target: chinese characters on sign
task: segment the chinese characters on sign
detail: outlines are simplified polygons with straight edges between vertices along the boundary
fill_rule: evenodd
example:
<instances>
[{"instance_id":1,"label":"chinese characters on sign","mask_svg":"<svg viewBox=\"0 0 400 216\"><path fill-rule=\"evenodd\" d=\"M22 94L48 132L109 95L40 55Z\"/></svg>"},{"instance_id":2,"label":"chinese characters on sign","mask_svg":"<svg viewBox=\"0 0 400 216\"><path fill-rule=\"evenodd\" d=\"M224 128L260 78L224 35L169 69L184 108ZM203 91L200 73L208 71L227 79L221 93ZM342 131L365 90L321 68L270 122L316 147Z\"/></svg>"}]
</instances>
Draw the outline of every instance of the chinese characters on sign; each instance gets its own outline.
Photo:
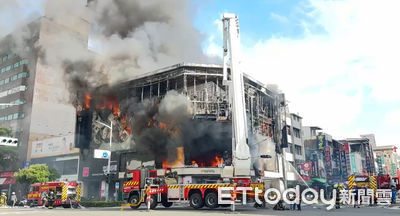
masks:
<instances>
[{"instance_id":1,"label":"chinese characters on sign","mask_svg":"<svg viewBox=\"0 0 400 216\"><path fill-rule=\"evenodd\" d=\"M390 189L377 189L374 197L374 190L372 189L353 189L351 190L340 190L339 193L340 203L353 205L353 204L357 202L357 204L368 205L373 204L375 203L375 199L374 199L376 196L376 204L379 205L390 205L391 203L392 193Z\"/></svg>"}]
</instances>

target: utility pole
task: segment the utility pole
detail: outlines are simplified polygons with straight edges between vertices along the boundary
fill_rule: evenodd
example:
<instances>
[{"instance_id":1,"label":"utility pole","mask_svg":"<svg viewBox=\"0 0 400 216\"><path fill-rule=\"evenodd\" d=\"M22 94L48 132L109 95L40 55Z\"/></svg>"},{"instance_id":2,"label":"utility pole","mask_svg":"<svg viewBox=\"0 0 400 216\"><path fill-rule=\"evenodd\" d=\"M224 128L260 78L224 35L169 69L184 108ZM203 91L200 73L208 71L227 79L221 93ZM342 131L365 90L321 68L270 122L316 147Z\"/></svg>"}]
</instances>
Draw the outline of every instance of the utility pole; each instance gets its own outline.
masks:
<instances>
[{"instance_id":1,"label":"utility pole","mask_svg":"<svg viewBox=\"0 0 400 216\"><path fill-rule=\"evenodd\" d=\"M106 173L108 181L107 179L107 182L105 192L106 200L108 203L109 199L109 192L110 186L109 188L111 181L111 170L110 172L111 158L112 144L113 126L112 121L110 121L110 125L108 125L99 121L95 121L98 123L110 129L110 133L109 146L110 154L108 158L108 162L107 169Z\"/></svg>"}]
</instances>

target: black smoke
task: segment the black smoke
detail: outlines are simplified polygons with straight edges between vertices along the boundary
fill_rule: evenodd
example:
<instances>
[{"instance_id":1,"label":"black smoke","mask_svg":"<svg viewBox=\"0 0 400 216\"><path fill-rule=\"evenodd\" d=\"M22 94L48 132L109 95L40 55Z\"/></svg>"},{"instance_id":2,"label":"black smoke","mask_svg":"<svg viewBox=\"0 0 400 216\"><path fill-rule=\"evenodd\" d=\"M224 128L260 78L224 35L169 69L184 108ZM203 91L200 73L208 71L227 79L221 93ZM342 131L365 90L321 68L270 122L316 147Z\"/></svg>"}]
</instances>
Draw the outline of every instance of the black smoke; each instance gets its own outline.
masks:
<instances>
[{"instance_id":1,"label":"black smoke","mask_svg":"<svg viewBox=\"0 0 400 216\"><path fill-rule=\"evenodd\" d=\"M223 157L225 153L231 154L231 124L208 120L193 119L193 115L190 112L190 104L186 97L174 91L169 91L163 99L147 99L139 103L132 99L121 102L121 111L133 116L131 124L136 149L143 160L155 160L158 167L163 160L173 161L177 158L170 149L175 149L178 147L184 147L185 159L185 164L189 165L193 159L200 165L209 166L209 162L216 157L214 156ZM160 124L165 124L166 128L160 127Z\"/></svg>"}]
</instances>

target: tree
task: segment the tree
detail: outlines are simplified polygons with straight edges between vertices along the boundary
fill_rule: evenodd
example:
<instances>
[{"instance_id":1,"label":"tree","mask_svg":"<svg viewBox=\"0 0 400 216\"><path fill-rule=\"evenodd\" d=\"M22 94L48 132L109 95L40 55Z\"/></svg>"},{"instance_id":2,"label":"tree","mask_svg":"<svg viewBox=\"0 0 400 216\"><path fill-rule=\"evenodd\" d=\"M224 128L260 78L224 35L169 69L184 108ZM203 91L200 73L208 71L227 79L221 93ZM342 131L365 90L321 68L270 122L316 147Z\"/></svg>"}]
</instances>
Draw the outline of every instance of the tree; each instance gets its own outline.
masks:
<instances>
[{"instance_id":1,"label":"tree","mask_svg":"<svg viewBox=\"0 0 400 216\"><path fill-rule=\"evenodd\" d=\"M0 146L0 166L1 170L10 171L17 169L18 161L19 161L18 156L18 150L16 147L6 146Z\"/></svg>"},{"instance_id":2,"label":"tree","mask_svg":"<svg viewBox=\"0 0 400 216\"><path fill-rule=\"evenodd\" d=\"M7 137L12 137L12 130L8 128L4 127L0 127L0 136Z\"/></svg>"},{"instance_id":3,"label":"tree","mask_svg":"<svg viewBox=\"0 0 400 216\"><path fill-rule=\"evenodd\" d=\"M34 164L27 168L21 169L17 172L14 175L14 179L21 184L30 185L28 184L47 182L56 180L59 176L58 171L53 168L49 168L47 165L43 164Z\"/></svg>"},{"instance_id":4,"label":"tree","mask_svg":"<svg viewBox=\"0 0 400 216\"><path fill-rule=\"evenodd\" d=\"M49 177L49 181L54 181L60 178L61 177L58 171L56 171L58 170L52 167L50 167L49 170L50 174Z\"/></svg>"},{"instance_id":5,"label":"tree","mask_svg":"<svg viewBox=\"0 0 400 216\"><path fill-rule=\"evenodd\" d=\"M17 168L18 160L18 150L16 147L4 146L0 146L0 166L1 170L9 171L13 171ZM7 137L12 137L12 130L8 128L4 127L0 127L0 136Z\"/></svg>"}]
</instances>

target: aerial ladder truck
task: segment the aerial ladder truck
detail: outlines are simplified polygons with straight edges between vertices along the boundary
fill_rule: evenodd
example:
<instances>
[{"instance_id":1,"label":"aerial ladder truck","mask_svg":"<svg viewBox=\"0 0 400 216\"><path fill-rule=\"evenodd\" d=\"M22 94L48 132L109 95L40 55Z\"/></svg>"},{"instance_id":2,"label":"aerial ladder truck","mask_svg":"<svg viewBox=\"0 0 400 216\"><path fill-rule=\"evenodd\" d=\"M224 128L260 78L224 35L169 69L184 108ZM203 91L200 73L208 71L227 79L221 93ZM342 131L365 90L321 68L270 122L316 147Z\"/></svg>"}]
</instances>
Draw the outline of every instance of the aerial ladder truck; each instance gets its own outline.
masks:
<instances>
[{"instance_id":1,"label":"aerial ladder truck","mask_svg":"<svg viewBox=\"0 0 400 216\"><path fill-rule=\"evenodd\" d=\"M222 18L223 26L223 83L227 88L229 92L229 102L231 110L232 124L232 165L223 167L222 175L219 182L208 184L178 184L174 178L173 173L166 173L162 178L157 175L157 171L144 169L140 170L128 170L127 174L130 180L124 183L123 188L124 198L133 209L138 208L142 202L147 204L149 208L154 209L159 202L165 207L169 207L176 203L180 203L184 202L189 203L191 207L198 209L204 206L211 208L216 208L223 205L219 205L218 200L218 187L243 187L252 188L245 192L248 196L243 196L244 191L235 193L236 202L242 202L245 197L247 202L255 200L255 188L264 192L264 184L259 181L255 181L251 176L251 158L248 143L248 134L245 104L245 96L243 75L240 66L240 38L238 17L234 14L225 13ZM262 201L263 193L260 192L259 197Z\"/></svg>"}]
</instances>

